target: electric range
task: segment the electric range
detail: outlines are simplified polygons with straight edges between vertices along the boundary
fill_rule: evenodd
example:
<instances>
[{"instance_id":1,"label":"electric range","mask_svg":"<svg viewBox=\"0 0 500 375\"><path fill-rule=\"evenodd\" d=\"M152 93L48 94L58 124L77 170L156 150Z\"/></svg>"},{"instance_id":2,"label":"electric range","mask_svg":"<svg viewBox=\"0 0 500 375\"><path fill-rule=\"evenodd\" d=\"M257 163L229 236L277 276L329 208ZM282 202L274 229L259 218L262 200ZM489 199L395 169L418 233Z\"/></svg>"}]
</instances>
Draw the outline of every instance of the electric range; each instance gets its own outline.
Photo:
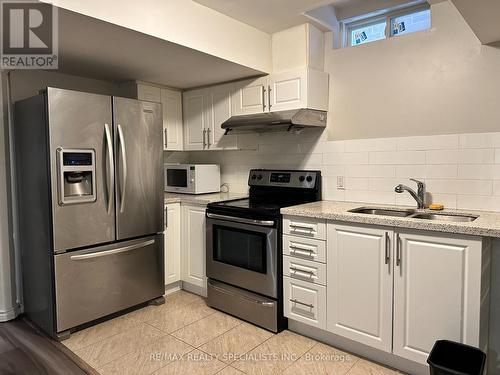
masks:
<instances>
[{"instance_id":1,"label":"electric range","mask_svg":"<svg viewBox=\"0 0 500 375\"><path fill-rule=\"evenodd\" d=\"M274 332L279 332L286 327L286 320L283 316L282 263L282 219L280 208L321 200L321 171L252 169L249 174L249 198L212 203L208 205L206 213L207 218L206 233L206 262L208 281L207 301L208 305L253 323Z\"/></svg>"}]
</instances>

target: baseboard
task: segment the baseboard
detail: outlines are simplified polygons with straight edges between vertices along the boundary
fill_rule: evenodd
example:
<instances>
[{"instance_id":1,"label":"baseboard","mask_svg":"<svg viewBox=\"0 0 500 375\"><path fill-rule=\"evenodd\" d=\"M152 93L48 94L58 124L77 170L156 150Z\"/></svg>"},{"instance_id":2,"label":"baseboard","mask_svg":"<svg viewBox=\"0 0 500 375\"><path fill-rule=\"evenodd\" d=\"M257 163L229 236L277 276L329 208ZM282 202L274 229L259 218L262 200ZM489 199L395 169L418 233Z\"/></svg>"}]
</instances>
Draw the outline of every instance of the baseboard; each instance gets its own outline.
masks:
<instances>
[{"instance_id":1,"label":"baseboard","mask_svg":"<svg viewBox=\"0 0 500 375\"><path fill-rule=\"evenodd\" d=\"M178 291L182 289L182 283L183 282L180 281L165 285L165 295L167 295Z\"/></svg>"},{"instance_id":2,"label":"baseboard","mask_svg":"<svg viewBox=\"0 0 500 375\"><path fill-rule=\"evenodd\" d=\"M201 296L206 298L207 296L207 289L199 286L188 283L183 281L182 284L182 289L187 291Z\"/></svg>"},{"instance_id":3,"label":"baseboard","mask_svg":"<svg viewBox=\"0 0 500 375\"><path fill-rule=\"evenodd\" d=\"M16 306L8 310L2 311L0 311L0 322L4 322L9 321L14 319L20 314L20 310L19 306Z\"/></svg>"},{"instance_id":4,"label":"baseboard","mask_svg":"<svg viewBox=\"0 0 500 375\"><path fill-rule=\"evenodd\" d=\"M429 375L429 370L428 366L413 362L397 356L393 354L384 352L342 337L320 329L289 319L288 322L288 328L289 330L325 343L345 351L368 359L374 362L397 369L406 373L414 375Z\"/></svg>"}]
</instances>

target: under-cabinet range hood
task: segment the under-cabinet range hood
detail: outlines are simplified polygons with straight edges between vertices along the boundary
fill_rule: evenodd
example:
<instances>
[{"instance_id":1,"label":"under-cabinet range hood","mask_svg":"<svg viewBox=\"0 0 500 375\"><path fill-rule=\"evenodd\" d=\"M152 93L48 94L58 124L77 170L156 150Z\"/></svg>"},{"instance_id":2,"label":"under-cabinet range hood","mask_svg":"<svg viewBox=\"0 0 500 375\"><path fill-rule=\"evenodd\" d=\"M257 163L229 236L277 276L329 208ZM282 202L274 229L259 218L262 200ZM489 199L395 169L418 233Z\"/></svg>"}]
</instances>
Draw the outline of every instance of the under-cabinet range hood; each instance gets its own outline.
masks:
<instances>
[{"instance_id":1,"label":"under-cabinet range hood","mask_svg":"<svg viewBox=\"0 0 500 375\"><path fill-rule=\"evenodd\" d=\"M297 109L295 110L278 111L274 112L246 115L232 116L221 125L222 129L225 129L225 134L246 133L254 133L288 131L298 131L307 128L324 128L326 125L327 113L324 111L309 109Z\"/></svg>"}]
</instances>

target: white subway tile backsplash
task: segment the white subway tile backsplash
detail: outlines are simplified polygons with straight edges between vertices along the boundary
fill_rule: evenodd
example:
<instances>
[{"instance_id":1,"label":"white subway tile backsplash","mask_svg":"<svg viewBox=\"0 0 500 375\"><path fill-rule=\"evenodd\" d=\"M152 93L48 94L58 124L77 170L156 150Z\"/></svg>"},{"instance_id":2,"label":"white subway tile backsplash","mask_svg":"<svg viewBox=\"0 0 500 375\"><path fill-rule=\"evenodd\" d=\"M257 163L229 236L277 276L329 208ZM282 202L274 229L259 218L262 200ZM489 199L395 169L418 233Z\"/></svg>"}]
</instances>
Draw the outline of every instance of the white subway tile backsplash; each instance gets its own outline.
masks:
<instances>
[{"instance_id":1,"label":"white subway tile backsplash","mask_svg":"<svg viewBox=\"0 0 500 375\"><path fill-rule=\"evenodd\" d=\"M460 148L464 149L469 148L489 148L500 147L500 133L470 133L466 134L462 134L459 136L460 142Z\"/></svg>"},{"instance_id":2,"label":"white subway tile backsplash","mask_svg":"<svg viewBox=\"0 0 500 375\"><path fill-rule=\"evenodd\" d=\"M406 137L398 138L397 147L398 150L429 150L442 149L446 150L458 148L459 139L459 135L436 135L432 136L422 136Z\"/></svg>"},{"instance_id":3,"label":"white subway tile backsplash","mask_svg":"<svg viewBox=\"0 0 500 375\"><path fill-rule=\"evenodd\" d=\"M461 195L457 195L457 208L460 209L481 210L488 211L500 211L500 196L483 196Z\"/></svg>"},{"instance_id":4,"label":"white subway tile backsplash","mask_svg":"<svg viewBox=\"0 0 500 375\"><path fill-rule=\"evenodd\" d=\"M349 140L345 140L345 151L348 152L387 151L392 151L397 149L397 138L377 138L375 139L367 139Z\"/></svg>"},{"instance_id":5,"label":"white subway tile backsplash","mask_svg":"<svg viewBox=\"0 0 500 375\"><path fill-rule=\"evenodd\" d=\"M426 164L449 164L458 163L459 155L458 157L459 150L431 150L426 152Z\"/></svg>"},{"instance_id":6,"label":"white subway tile backsplash","mask_svg":"<svg viewBox=\"0 0 500 375\"><path fill-rule=\"evenodd\" d=\"M335 165L358 164L368 164L368 152L338 152L334 153L323 153L323 165Z\"/></svg>"},{"instance_id":7,"label":"white subway tile backsplash","mask_svg":"<svg viewBox=\"0 0 500 375\"><path fill-rule=\"evenodd\" d=\"M444 204L447 208L478 209L500 211L500 133L489 133L350 140L326 141L326 132L304 132L303 134L273 133L251 136L256 149L243 151L191 152L164 152L164 162L191 162L216 163L221 165L221 181L229 184L232 192L246 192L249 168L302 169L320 169L323 176L323 199L385 204L398 204L416 206L414 201L408 193L396 194L393 188L400 183L417 188L408 178L425 180L430 201ZM337 176L344 176L345 190L337 190Z\"/></svg>"},{"instance_id":8,"label":"white subway tile backsplash","mask_svg":"<svg viewBox=\"0 0 500 375\"><path fill-rule=\"evenodd\" d=\"M424 151L392 151L388 152L369 152L369 163L372 164L424 164L426 159L426 155Z\"/></svg>"}]
</instances>

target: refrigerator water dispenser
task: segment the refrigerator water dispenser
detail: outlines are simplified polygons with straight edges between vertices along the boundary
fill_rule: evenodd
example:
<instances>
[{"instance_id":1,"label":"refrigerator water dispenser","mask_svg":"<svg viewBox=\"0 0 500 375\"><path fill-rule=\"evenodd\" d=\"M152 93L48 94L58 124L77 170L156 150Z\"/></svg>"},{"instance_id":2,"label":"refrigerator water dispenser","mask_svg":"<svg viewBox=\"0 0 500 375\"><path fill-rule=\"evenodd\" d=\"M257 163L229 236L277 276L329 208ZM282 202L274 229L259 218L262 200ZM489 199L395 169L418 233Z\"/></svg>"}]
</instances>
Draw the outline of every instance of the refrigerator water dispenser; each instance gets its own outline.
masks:
<instances>
[{"instance_id":1,"label":"refrigerator water dispenser","mask_svg":"<svg viewBox=\"0 0 500 375\"><path fill-rule=\"evenodd\" d=\"M95 151L91 149L69 149L59 148L57 151L58 177L59 176L58 186L59 204L61 205L83 203L96 201Z\"/></svg>"}]
</instances>

